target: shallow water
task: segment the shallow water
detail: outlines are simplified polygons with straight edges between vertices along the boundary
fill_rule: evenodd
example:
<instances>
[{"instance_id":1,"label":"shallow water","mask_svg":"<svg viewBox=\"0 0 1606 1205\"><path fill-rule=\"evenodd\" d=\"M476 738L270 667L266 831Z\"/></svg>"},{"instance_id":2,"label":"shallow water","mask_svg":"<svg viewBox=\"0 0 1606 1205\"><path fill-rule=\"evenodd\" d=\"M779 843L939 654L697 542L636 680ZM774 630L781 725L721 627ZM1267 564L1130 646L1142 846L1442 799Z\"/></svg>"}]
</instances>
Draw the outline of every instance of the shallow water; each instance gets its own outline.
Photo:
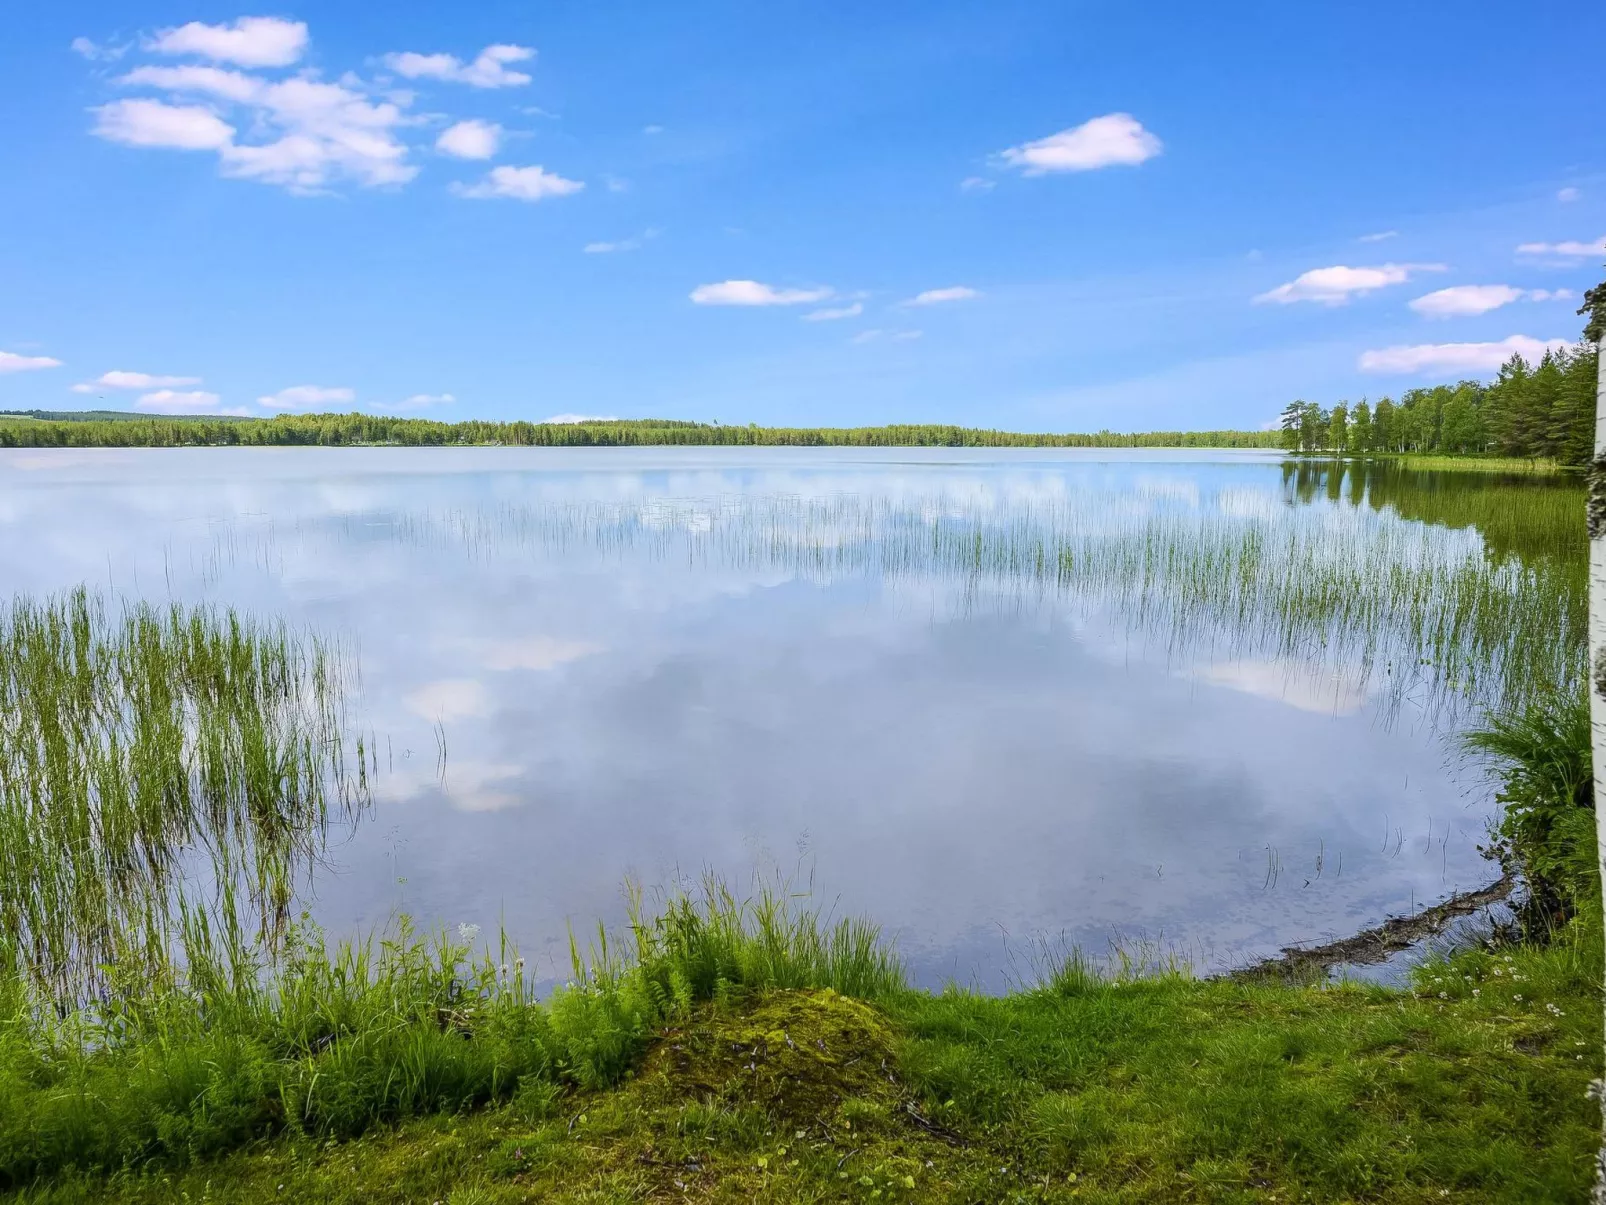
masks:
<instances>
[{"instance_id":1,"label":"shallow water","mask_svg":"<svg viewBox=\"0 0 1606 1205\"><path fill-rule=\"evenodd\" d=\"M1335 474L1261 453L862 449L191 449L0 452L0 589L43 593L83 582L150 599L218 600L345 638L359 654L364 688L355 708L380 749L377 801L314 875L307 906L336 933L374 926L401 908L426 925L506 925L545 977L565 977L568 927L619 921L624 878L662 886L712 869L736 884L783 875L825 908L880 921L926 985L954 979L992 991L1027 976L1041 950L1149 946L1212 970L1349 932L1496 877L1477 850L1494 807L1488 784L1459 761L1448 738L1481 698L1446 636L1356 611L1351 598L1290 619L1259 586L1279 573L1348 563L1454 584L1477 574L1482 608L1508 597L1521 615L1541 571L1545 598L1582 586L1581 498L1571 486L1474 474ZM1253 537L1253 562L1188 559ZM1246 563L1262 578L1224 594L1221 576Z\"/></svg>"}]
</instances>

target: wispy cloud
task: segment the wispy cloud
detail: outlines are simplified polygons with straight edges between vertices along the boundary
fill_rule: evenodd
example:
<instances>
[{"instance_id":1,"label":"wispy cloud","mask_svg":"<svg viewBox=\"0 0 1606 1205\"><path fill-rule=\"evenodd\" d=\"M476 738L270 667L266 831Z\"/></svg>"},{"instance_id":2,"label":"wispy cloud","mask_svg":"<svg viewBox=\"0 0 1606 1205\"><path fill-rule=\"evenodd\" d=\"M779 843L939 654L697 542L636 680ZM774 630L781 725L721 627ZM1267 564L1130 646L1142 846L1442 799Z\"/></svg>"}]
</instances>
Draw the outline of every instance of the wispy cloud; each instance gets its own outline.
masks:
<instances>
[{"instance_id":1,"label":"wispy cloud","mask_svg":"<svg viewBox=\"0 0 1606 1205\"><path fill-rule=\"evenodd\" d=\"M510 69L509 64L525 62L536 57L533 49L513 44L496 44L487 47L471 62L466 63L451 54L442 53L424 54L413 52L392 53L384 56L385 65L403 77L411 79L430 79L463 84L476 88L491 89L526 85L531 82L531 75Z\"/></svg>"},{"instance_id":2,"label":"wispy cloud","mask_svg":"<svg viewBox=\"0 0 1606 1205\"><path fill-rule=\"evenodd\" d=\"M1309 270L1291 281L1254 297L1255 303L1278 303L1285 304L1308 301L1329 305L1345 304L1352 296L1361 295L1381 288L1406 282L1416 273L1444 271L1447 266L1440 264L1388 264L1372 267L1333 266Z\"/></svg>"},{"instance_id":3,"label":"wispy cloud","mask_svg":"<svg viewBox=\"0 0 1606 1205\"><path fill-rule=\"evenodd\" d=\"M640 234L619 240L609 241L595 241L585 245L583 251L588 254L604 254L628 252L638 250L647 242L657 237L662 232L657 228L649 228Z\"/></svg>"},{"instance_id":4,"label":"wispy cloud","mask_svg":"<svg viewBox=\"0 0 1606 1205\"><path fill-rule=\"evenodd\" d=\"M1606 234L1592 242L1564 241L1554 243L1534 242L1521 244L1515 249L1519 255L1530 256L1548 256L1564 258L1582 258L1606 254Z\"/></svg>"},{"instance_id":5,"label":"wispy cloud","mask_svg":"<svg viewBox=\"0 0 1606 1205\"><path fill-rule=\"evenodd\" d=\"M1566 339L1541 340L1523 335L1514 335L1500 341L1410 345L1402 345L1367 351L1360 356L1358 366L1362 371L1403 375L1464 372L1485 374L1494 372L1514 355L1520 355L1531 363L1540 359L1547 350L1560 350L1570 345Z\"/></svg>"},{"instance_id":6,"label":"wispy cloud","mask_svg":"<svg viewBox=\"0 0 1606 1205\"><path fill-rule=\"evenodd\" d=\"M863 313L864 308L862 303L857 301L845 306L819 309L803 315L804 320L813 322L840 320L857 317Z\"/></svg>"},{"instance_id":7,"label":"wispy cloud","mask_svg":"<svg viewBox=\"0 0 1606 1205\"><path fill-rule=\"evenodd\" d=\"M1557 201L1564 203L1570 203L1579 200L1582 195L1581 189L1571 186L1560 188L1557 194Z\"/></svg>"},{"instance_id":8,"label":"wispy cloud","mask_svg":"<svg viewBox=\"0 0 1606 1205\"><path fill-rule=\"evenodd\" d=\"M990 191L996 187L996 182L981 176L969 176L960 181L959 187L962 191L973 192L981 192Z\"/></svg>"},{"instance_id":9,"label":"wispy cloud","mask_svg":"<svg viewBox=\"0 0 1606 1205\"><path fill-rule=\"evenodd\" d=\"M1002 151L998 159L1005 165L1019 169L1028 177L1052 173L1085 171L1120 165L1136 166L1162 153L1163 143L1130 114L1118 112L1094 118L1078 126Z\"/></svg>"},{"instance_id":10,"label":"wispy cloud","mask_svg":"<svg viewBox=\"0 0 1606 1205\"><path fill-rule=\"evenodd\" d=\"M902 303L907 306L926 306L972 299L981 296L978 290L964 286L952 286L926 290Z\"/></svg>"},{"instance_id":11,"label":"wispy cloud","mask_svg":"<svg viewBox=\"0 0 1606 1205\"><path fill-rule=\"evenodd\" d=\"M0 374L48 369L62 366L62 361L48 356L30 356L0 350Z\"/></svg>"},{"instance_id":12,"label":"wispy cloud","mask_svg":"<svg viewBox=\"0 0 1606 1205\"><path fill-rule=\"evenodd\" d=\"M455 403L457 399L450 393L431 394L425 393L420 393L409 396L397 404L398 408L407 409L417 409L440 405L446 405Z\"/></svg>"},{"instance_id":13,"label":"wispy cloud","mask_svg":"<svg viewBox=\"0 0 1606 1205\"><path fill-rule=\"evenodd\" d=\"M546 424L571 424L598 421L617 421L617 417L613 415L589 415L574 413L565 413L552 416L539 421Z\"/></svg>"},{"instance_id":14,"label":"wispy cloud","mask_svg":"<svg viewBox=\"0 0 1606 1205\"><path fill-rule=\"evenodd\" d=\"M584 182L568 179L547 171L540 165L517 167L503 165L492 169L484 180L472 185L454 183L450 188L456 195L471 199L488 199L503 198L534 202L553 197L567 196L580 191L585 187Z\"/></svg>"},{"instance_id":15,"label":"wispy cloud","mask_svg":"<svg viewBox=\"0 0 1606 1205\"><path fill-rule=\"evenodd\" d=\"M150 374L137 371L111 370L92 381L75 384L71 388L73 392L88 394L104 389L144 390L197 385L201 383L201 378L195 377Z\"/></svg>"},{"instance_id":16,"label":"wispy cloud","mask_svg":"<svg viewBox=\"0 0 1606 1205\"><path fill-rule=\"evenodd\" d=\"M750 280L728 280L723 282L701 285L691 291L690 300L697 305L752 307L783 306L815 303L831 297L833 290L828 287L802 288L781 288Z\"/></svg>"},{"instance_id":17,"label":"wispy cloud","mask_svg":"<svg viewBox=\"0 0 1606 1205\"><path fill-rule=\"evenodd\" d=\"M1520 300L1536 301L1563 300L1572 297L1569 290L1522 289L1503 284L1456 286L1435 291L1409 302L1409 308L1428 317L1443 318L1482 314Z\"/></svg>"},{"instance_id":18,"label":"wispy cloud","mask_svg":"<svg viewBox=\"0 0 1606 1205\"><path fill-rule=\"evenodd\" d=\"M294 409L330 405L351 404L355 399L355 391L345 387L326 387L311 385L300 385L285 388L273 394L259 397L257 402L266 407L280 409Z\"/></svg>"},{"instance_id":19,"label":"wispy cloud","mask_svg":"<svg viewBox=\"0 0 1606 1205\"><path fill-rule=\"evenodd\" d=\"M1357 241L1363 243L1377 243L1398 237L1399 231L1391 229L1362 235L1358 237Z\"/></svg>"}]
</instances>

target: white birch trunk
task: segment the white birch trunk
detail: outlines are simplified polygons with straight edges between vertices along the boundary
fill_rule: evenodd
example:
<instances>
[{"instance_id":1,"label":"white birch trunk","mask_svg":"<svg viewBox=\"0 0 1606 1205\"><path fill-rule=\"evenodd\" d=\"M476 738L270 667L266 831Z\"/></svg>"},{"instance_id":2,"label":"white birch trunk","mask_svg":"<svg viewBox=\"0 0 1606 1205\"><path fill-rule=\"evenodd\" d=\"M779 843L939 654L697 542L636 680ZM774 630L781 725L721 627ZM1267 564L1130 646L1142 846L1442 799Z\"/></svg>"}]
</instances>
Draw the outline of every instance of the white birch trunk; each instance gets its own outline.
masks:
<instances>
[{"instance_id":1,"label":"white birch trunk","mask_svg":"<svg viewBox=\"0 0 1606 1205\"><path fill-rule=\"evenodd\" d=\"M1606 826L1601 819L1606 815L1606 730L1606 354L1602 355L1598 372L1595 453L1589 473L1588 527L1590 539L1589 632L1590 700L1598 859L1606 883ZM1594 1199L1597 1205L1606 1205L1606 1092L1599 1080L1593 1087L1603 1106L1603 1144L1598 1156Z\"/></svg>"}]
</instances>

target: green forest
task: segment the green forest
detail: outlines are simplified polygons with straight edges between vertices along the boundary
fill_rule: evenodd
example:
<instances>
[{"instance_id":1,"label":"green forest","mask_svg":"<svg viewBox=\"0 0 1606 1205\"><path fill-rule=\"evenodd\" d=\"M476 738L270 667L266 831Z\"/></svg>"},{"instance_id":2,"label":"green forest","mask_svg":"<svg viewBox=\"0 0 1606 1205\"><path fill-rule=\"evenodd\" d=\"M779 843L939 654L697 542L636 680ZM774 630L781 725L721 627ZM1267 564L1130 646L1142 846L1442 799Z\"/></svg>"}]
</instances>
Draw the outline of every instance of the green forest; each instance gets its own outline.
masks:
<instances>
[{"instance_id":1,"label":"green forest","mask_svg":"<svg viewBox=\"0 0 1606 1205\"><path fill-rule=\"evenodd\" d=\"M724 425L670 420L598 420L570 423L464 421L454 423L359 414L278 415L270 419L135 416L110 412L85 413L31 411L0 415L0 447L268 446L333 446L366 445L423 446L476 445L549 446L738 445L913 447L1206 447L1277 448L1276 431L1220 431L1065 434L1032 434L944 425L901 425L849 428L784 428Z\"/></svg>"},{"instance_id":2,"label":"green forest","mask_svg":"<svg viewBox=\"0 0 1606 1205\"><path fill-rule=\"evenodd\" d=\"M1552 460L1563 465L1586 465L1593 450L1599 347L1606 318L1606 282L1587 290L1579 313L1587 318L1581 341L1570 349L1547 351L1536 366L1514 353L1490 385L1471 380L1406 391L1397 402L1385 396L1373 404L1364 399L1353 406L1341 401L1330 409L1299 399L1287 405L1281 416L1281 446L1290 451L1362 454L1383 453L1492 454L1517 458Z\"/></svg>"}]
</instances>

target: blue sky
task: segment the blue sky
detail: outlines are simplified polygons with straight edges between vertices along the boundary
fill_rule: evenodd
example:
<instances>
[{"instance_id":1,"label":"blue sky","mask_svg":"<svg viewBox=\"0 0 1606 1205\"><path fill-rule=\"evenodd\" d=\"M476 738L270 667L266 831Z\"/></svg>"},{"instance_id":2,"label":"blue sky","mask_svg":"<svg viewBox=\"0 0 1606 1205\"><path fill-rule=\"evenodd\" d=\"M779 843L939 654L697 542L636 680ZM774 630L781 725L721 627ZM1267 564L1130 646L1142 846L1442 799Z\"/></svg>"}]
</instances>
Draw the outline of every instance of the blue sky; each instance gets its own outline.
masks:
<instances>
[{"instance_id":1,"label":"blue sky","mask_svg":"<svg viewBox=\"0 0 1606 1205\"><path fill-rule=\"evenodd\" d=\"M1489 371L1506 353L1578 336L1577 305L1606 259L1606 147L1593 102L1606 17L1587 6L1369 3L1223 6L1042 3L297 5L273 10L123 1L19 8L0 50L0 408L116 407L195 412L354 409L452 418L620 415L805 425L938 421L1038 430L1260 427L1294 396L1331 403Z\"/></svg>"}]
</instances>

